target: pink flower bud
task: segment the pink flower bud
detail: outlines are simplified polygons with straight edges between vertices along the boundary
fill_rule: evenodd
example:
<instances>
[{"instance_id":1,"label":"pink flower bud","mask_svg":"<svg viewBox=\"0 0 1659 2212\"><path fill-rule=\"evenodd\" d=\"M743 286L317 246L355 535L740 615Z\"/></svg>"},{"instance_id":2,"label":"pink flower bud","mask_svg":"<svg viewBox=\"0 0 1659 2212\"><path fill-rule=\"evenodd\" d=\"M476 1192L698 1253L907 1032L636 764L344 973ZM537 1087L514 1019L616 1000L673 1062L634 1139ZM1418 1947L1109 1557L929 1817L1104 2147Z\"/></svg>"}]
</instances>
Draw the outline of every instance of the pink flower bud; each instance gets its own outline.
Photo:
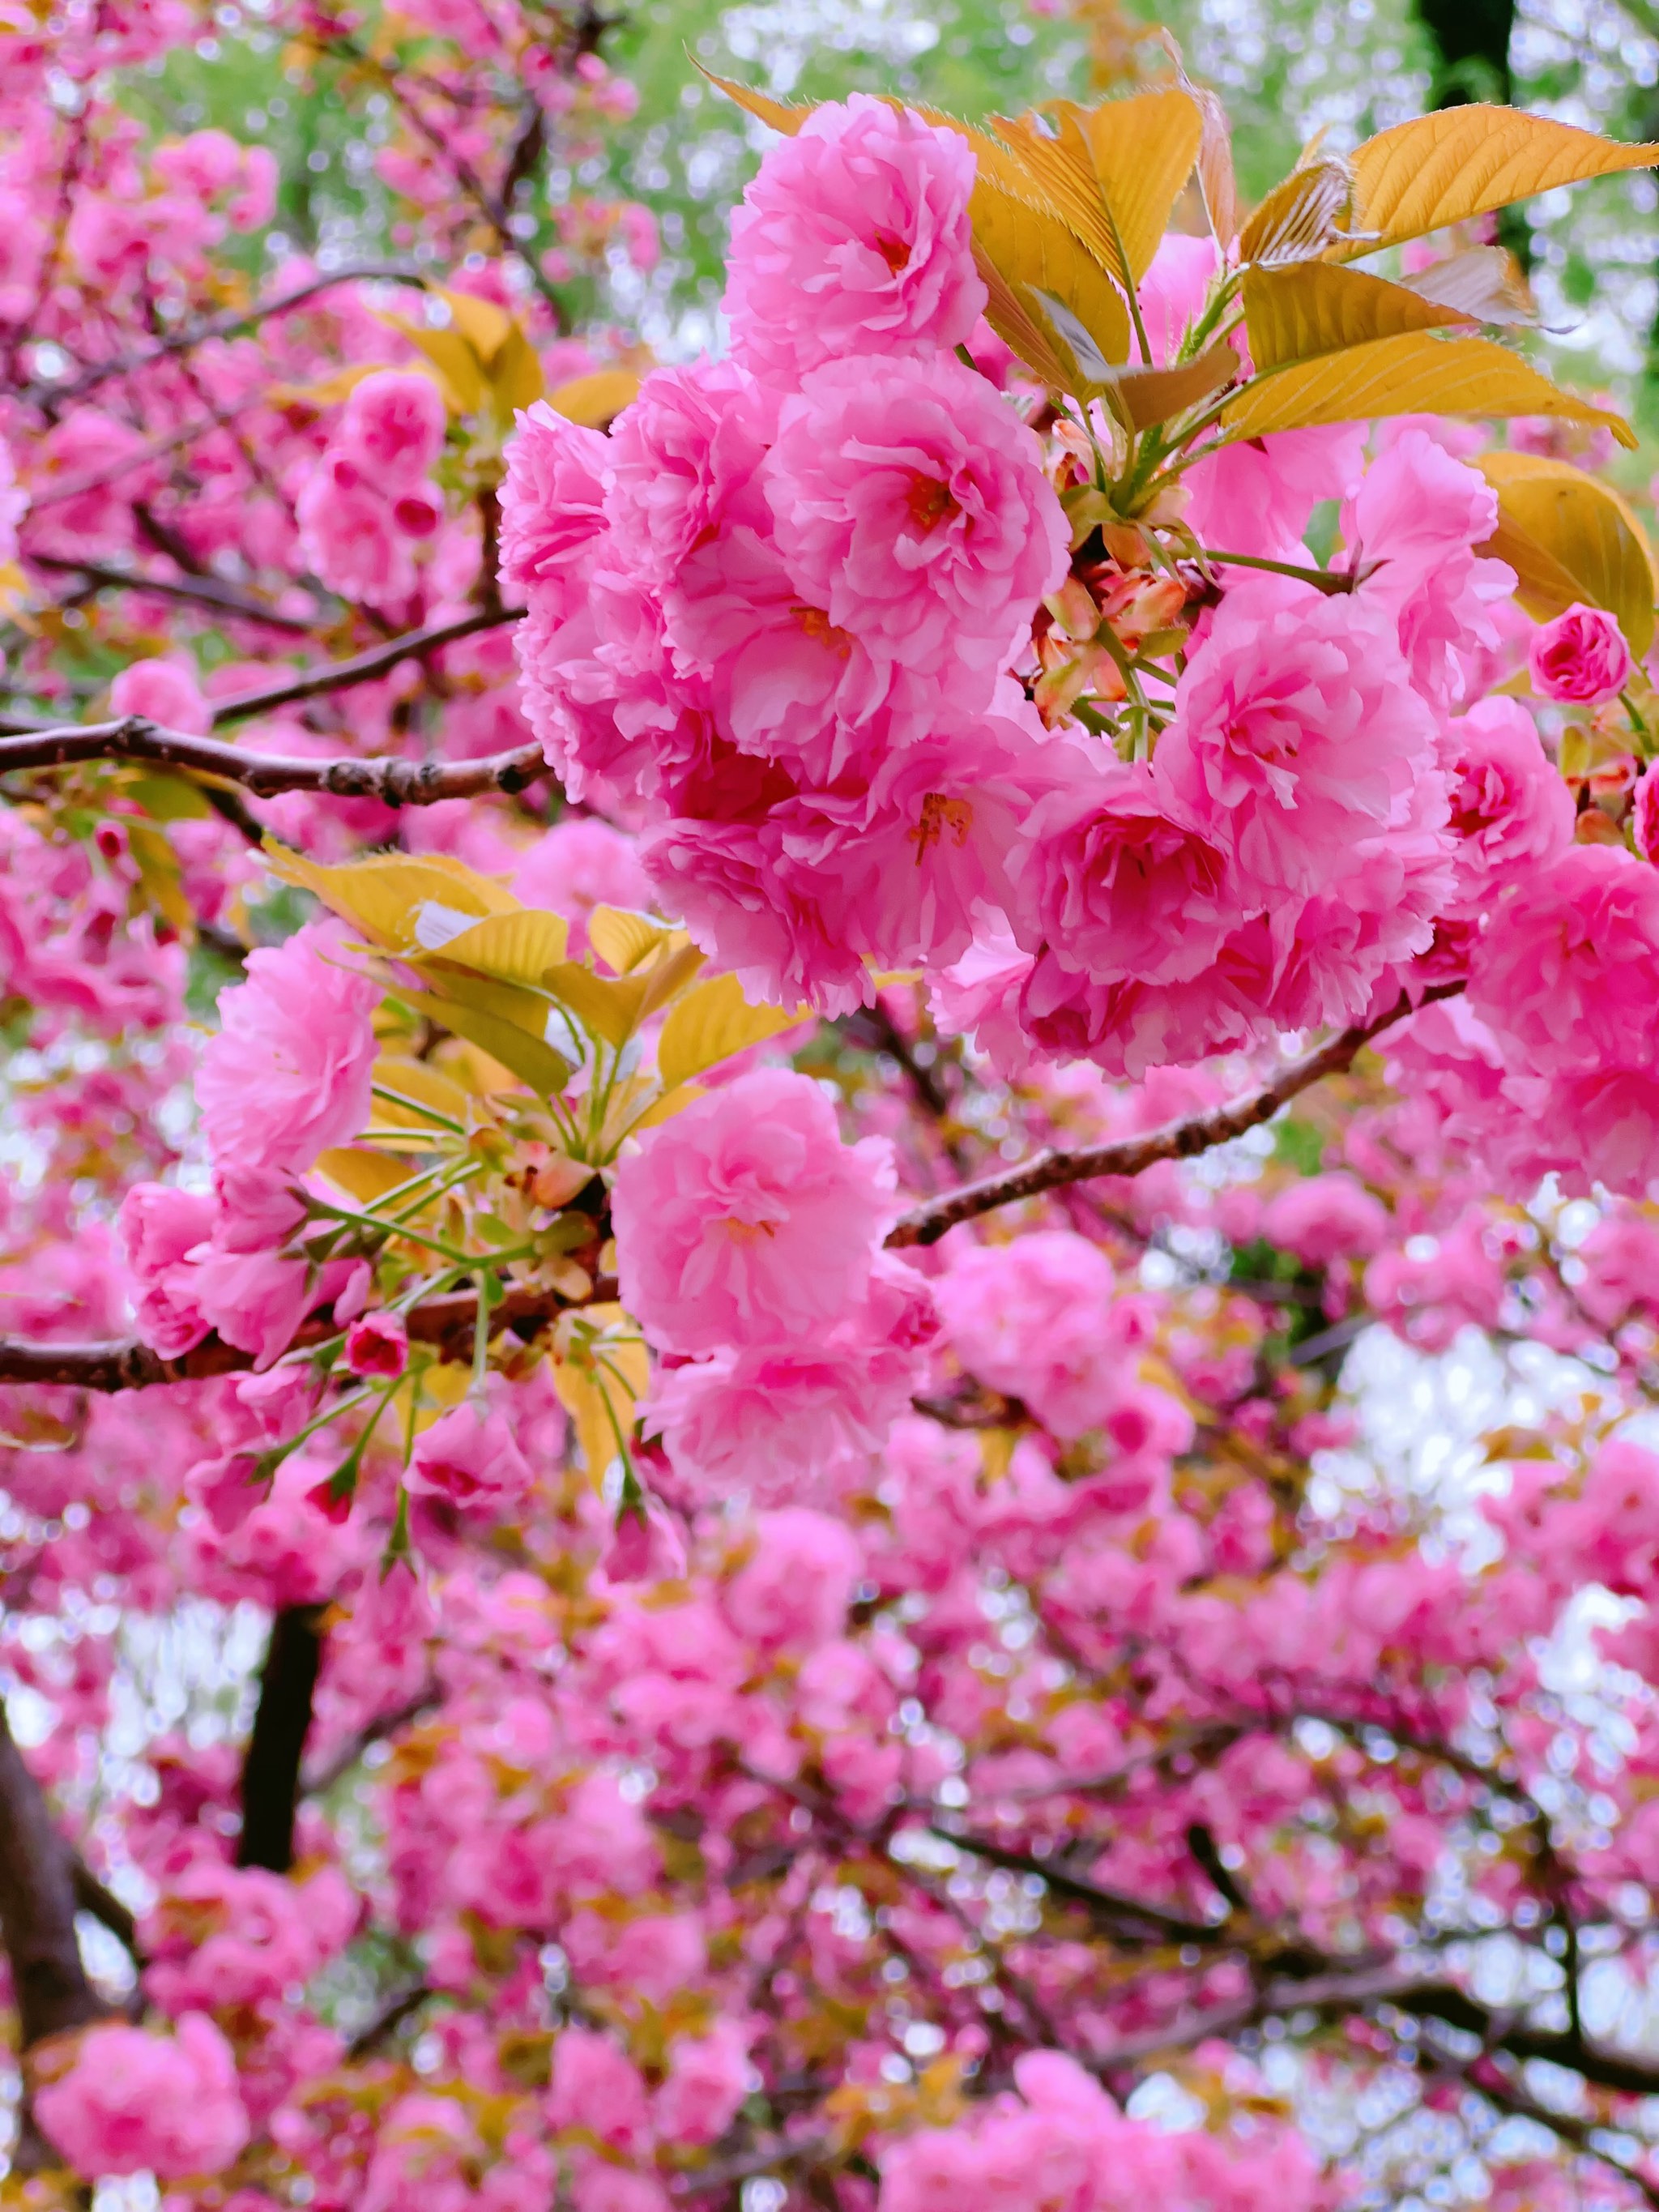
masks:
<instances>
[{"instance_id":1,"label":"pink flower bud","mask_svg":"<svg viewBox=\"0 0 1659 2212\"><path fill-rule=\"evenodd\" d=\"M366 1314L352 1324L347 1334L344 1363L349 1370L360 1377L380 1376L390 1378L403 1375L408 1363L408 1340L406 1328L401 1317L381 1310Z\"/></svg>"}]
</instances>

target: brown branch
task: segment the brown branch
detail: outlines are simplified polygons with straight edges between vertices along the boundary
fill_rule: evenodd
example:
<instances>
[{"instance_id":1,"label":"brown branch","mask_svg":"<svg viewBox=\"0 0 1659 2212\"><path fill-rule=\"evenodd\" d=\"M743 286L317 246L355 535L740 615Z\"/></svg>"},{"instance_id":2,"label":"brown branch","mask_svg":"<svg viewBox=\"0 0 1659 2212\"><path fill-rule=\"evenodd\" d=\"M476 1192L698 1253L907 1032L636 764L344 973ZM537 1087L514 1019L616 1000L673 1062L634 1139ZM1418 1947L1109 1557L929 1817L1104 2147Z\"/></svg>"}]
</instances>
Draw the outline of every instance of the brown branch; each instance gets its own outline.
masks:
<instances>
[{"instance_id":1,"label":"brown branch","mask_svg":"<svg viewBox=\"0 0 1659 2212\"><path fill-rule=\"evenodd\" d=\"M355 282L382 280L423 285L429 280L422 271L404 264L369 264L352 266L316 278L275 299L214 316L179 329L141 353L125 355L91 366L68 383L42 382L20 395L25 404L50 400L55 406L76 398L113 378L132 374L213 339L234 335L297 307L325 291Z\"/></svg>"},{"instance_id":2,"label":"brown branch","mask_svg":"<svg viewBox=\"0 0 1659 2212\"><path fill-rule=\"evenodd\" d=\"M90 1915L114 1936L140 1969L147 1963L138 1937L136 1916L97 1876L77 1851L70 1853L70 1868L76 1910Z\"/></svg>"},{"instance_id":3,"label":"brown branch","mask_svg":"<svg viewBox=\"0 0 1659 2212\"><path fill-rule=\"evenodd\" d=\"M212 725L216 728L304 700L369 681L389 672L404 659L416 657L477 633L519 619L523 609L493 608L479 611L444 623L407 633L349 659L320 665L272 687L219 702L213 710Z\"/></svg>"},{"instance_id":4,"label":"brown branch","mask_svg":"<svg viewBox=\"0 0 1659 2212\"><path fill-rule=\"evenodd\" d=\"M27 556L30 565L52 573L76 575L100 587L148 592L201 606L236 619L300 635L310 635L318 626L315 621L283 614L211 576L155 577L139 571L115 568L95 562L33 553Z\"/></svg>"},{"instance_id":5,"label":"brown branch","mask_svg":"<svg viewBox=\"0 0 1659 2212\"><path fill-rule=\"evenodd\" d=\"M1022 1165L924 1203L904 1215L885 1239L890 1249L932 1244L958 1224L1016 1201L1093 1177L1135 1176L1158 1162L1191 1158L1235 1139L1271 1119L1290 1100L1327 1075L1345 1071L1372 1037L1426 1004L1456 994L1465 988L1461 981L1430 988L1415 1004L1404 994L1389 1012L1369 1024L1351 1027L1292 1064L1261 1089L1205 1113L1138 1136L1085 1148L1043 1150Z\"/></svg>"},{"instance_id":6,"label":"brown branch","mask_svg":"<svg viewBox=\"0 0 1659 2212\"><path fill-rule=\"evenodd\" d=\"M318 1765L303 1772L301 1785L303 1796L325 1795L356 1766L368 1749L425 1715L441 1704L441 1693L435 1684L428 1683L401 1705L372 1718Z\"/></svg>"},{"instance_id":7,"label":"brown branch","mask_svg":"<svg viewBox=\"0 0 1659 2212\"><path fill-rule=\"evenodd\" d=\"M0 1933L9 1962L23 2050L48 2038L83 2026L105 2014L82 1963L75 1931L76 1892L70 1855L55 1825L40 1786L21 1757L0 1706Z\"/></svg>"},{"instance_id":8,"label":"brown branch","mask_svg":"<svg viewBox=\"0 0 1659 2212\"><path fill-rule=\"evenodd\" d=\"M319 758L250 752L223 740L173 731L133 715L98 724L64 726L0 738L0 775L54 769L85 762L123 760L145 763L234 783L258 799L306 791L336 797L372 797L391 805L422 805L497 791L511 793L525 789L548 772L540 746L532 744L484 757L458 761L346 757Z\"/></svg>"},{"instance_id":9,"label":"brown branch","mask_svg":"<svg viewBox=\"0 0 1659 2212\"><path fill-rule=\"evenodd\" d=\"M105 1393L205 1379L249 1370L255 1357L211 1335L175 1360L164 1358L136 1339L82 1344L44 1345L0 1337L0 1384L59 1385ZM466 1290L435 1297L412 1306L404 1317L411 1339L440 1346L453 1356L470 1356L477 1310L476 1293ZM491 1337L507 1328L532 1330L575 1304L611 1302L617 1296L614 1277L599 1276L586 1299L573 1300L556 1291L533 1286L510 1286L488 1314L487 1326ZM293 1339L295 1350L315 1346L339 1334L332 1323L320 1317L304 1323Z\"/></svg>"}]
</instances>

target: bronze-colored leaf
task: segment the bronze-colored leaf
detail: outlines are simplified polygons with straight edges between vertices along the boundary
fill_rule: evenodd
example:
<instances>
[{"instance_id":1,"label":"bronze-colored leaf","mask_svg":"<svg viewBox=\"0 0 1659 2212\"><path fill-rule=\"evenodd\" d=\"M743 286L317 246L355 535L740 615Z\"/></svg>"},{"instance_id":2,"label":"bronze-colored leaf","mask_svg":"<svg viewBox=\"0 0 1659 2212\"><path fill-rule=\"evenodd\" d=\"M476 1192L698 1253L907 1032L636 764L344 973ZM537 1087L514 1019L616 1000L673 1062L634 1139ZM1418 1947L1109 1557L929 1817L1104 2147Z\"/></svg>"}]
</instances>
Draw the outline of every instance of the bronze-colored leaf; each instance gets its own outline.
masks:
<instances>
[{"instance_id":1,"label":"bronze-colored leaf","mask_svg":"<svg viewBox=\"0 0 1659 2212\"><path fill-rule=\"evenodd\" d=\"M1469 316L1366 272L1310 260L1277 269L1249 268L1242 287L1250 350L1259 373L1408 331L1472 322Z\"/></svg>"},{"instance_id":2,"label":"bronze-colored leaf","mask_svg":"<svg viewBox=\"0 0 1659 2212\"><path fill-rule=\"evenodd\" d=\"M1255 437L1285 429L1413 413L1495 418L1542 414L1607 427L1620 443L1633 448L1637 439L1623 418L1558 386L1505 347L1480 337L1444 337L1432 331L1411 331L1291 364L1256 378L1229 404L1222 420L1234 435Z\"/></svg>"},{"instance_id":3,"label":"bronze-colored leaf","mask_svg":"<svg viewBox=\"0 0 1659 2212\"><path fill-rule=\"evenodd\" d=\"M1638 518L1613 489L1565 461L1511 451L1485 454L1478 464L1498 495L1499 529L1481 551L1507 561L1517 574L1517 599L1534 619L1548 620L1577 601L1603 608L1616 616L1631 650L1639 659L1646 654L1655 630L1656 578L1651 548Z\"/></svg>"},{"instance_id":4,"label":"bronze-colored leaf","mask_svg":"<svg viewBox=\"0 0 1659 2212\"><path fill-rule=\"evenodd\" d=\"M1355 186L1350 165L1338 157L1320 155L1296 170L1265 197L1239 234L1239 253L1243 262L1267 267L1314 259L1349 228Z\"/></svg>"},{"instance_id":5,"label":"bronze-colored leaf","mask_svg":"<svg viewBox=\"0 0 1659 2212\"><path fill-rule=\"evenodd\" d=\"M1659 144L1625 144L1566 124L1507 107L1476 103L1444 109L1396 125L1364 143L1352 157L1355 184L1355 229L1376 235L1337 251L1345 258L1408 239L1574 182L1659 164Z\"/></svg>"}]
</instances>

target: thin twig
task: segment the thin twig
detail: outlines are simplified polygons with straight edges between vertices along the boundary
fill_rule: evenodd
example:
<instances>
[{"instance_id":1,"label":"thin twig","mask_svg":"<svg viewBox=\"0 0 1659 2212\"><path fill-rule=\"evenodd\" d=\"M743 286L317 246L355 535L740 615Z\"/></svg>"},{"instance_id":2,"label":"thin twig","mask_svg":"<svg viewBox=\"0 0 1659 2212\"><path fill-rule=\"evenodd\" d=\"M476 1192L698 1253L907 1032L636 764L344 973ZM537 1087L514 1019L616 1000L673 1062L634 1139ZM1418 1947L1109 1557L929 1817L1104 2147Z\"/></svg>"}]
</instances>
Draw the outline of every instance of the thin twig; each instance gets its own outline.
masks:
<instances>
[{"instance_id":1,"label":"thin twig","mask_svg":"<svg viewBox=\"0 0 1659 2212\"><path fill-rule=\"evenodd\" d=\"M75 399L111 379L132 374L213 339L234 335L301 305L326 290L359 281L393 281L423 286L429 279L425 272L406 264L371 264L355 265L320 276L274 299L231 311L181 327L141 353L125 355L91 366L69 382L42 381L20 395L25 404L49 400L57 405Z\"/></svg>"},{"instance_id":2,"label":"thin twig","mask_svg":"<svg viewBox=\"0 0 1659 2212\"><path fill-rule=\"evenodd\" d=\"M1404 994L1389 1012L1371 1023L1352 1026L1290 1066L1264 1087L1230 1103L1139 1136L1073 1150L1046 1149L1019 1166L925 1203L904 1215L885 1239L890 1249L932 1244L958 1224L1012 1203L1078 1182L1099 1176L1133 1176L1158 1162L1191 1158L1231 1140L1272 1118L1290 1100L1328 1074L1344 1072L1371 1038L1426 1004L1460 994L1465 987L1459 981L1431 987L1415 1002Z\"/></svg>"}]
</instances>

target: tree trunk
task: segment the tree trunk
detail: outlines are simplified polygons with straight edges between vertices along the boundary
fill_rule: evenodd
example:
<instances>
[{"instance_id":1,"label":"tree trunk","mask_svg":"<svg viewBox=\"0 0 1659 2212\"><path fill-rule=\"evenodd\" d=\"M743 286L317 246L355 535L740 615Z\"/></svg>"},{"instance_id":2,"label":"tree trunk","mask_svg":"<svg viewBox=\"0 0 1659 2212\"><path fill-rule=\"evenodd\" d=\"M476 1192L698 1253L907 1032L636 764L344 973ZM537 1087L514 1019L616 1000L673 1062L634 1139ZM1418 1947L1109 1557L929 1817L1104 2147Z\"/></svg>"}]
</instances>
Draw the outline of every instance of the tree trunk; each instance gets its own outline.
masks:
<instances>
[{"instance_id":1,"label":"tree trunk","mask_svg":"<svg viewBox=\"0 0 1659 2212\"><path fill-rule=\"evenodd\" d=\"M259 1698L241 1775L242 1827L236 1856L236 1865L286 1874L293 1864L295 1819L301 1790L301 1765L323 1650L323 1609L318 1606L283 1608L275 1614L260 1682Z\"/></svg>"}]
</instances>

